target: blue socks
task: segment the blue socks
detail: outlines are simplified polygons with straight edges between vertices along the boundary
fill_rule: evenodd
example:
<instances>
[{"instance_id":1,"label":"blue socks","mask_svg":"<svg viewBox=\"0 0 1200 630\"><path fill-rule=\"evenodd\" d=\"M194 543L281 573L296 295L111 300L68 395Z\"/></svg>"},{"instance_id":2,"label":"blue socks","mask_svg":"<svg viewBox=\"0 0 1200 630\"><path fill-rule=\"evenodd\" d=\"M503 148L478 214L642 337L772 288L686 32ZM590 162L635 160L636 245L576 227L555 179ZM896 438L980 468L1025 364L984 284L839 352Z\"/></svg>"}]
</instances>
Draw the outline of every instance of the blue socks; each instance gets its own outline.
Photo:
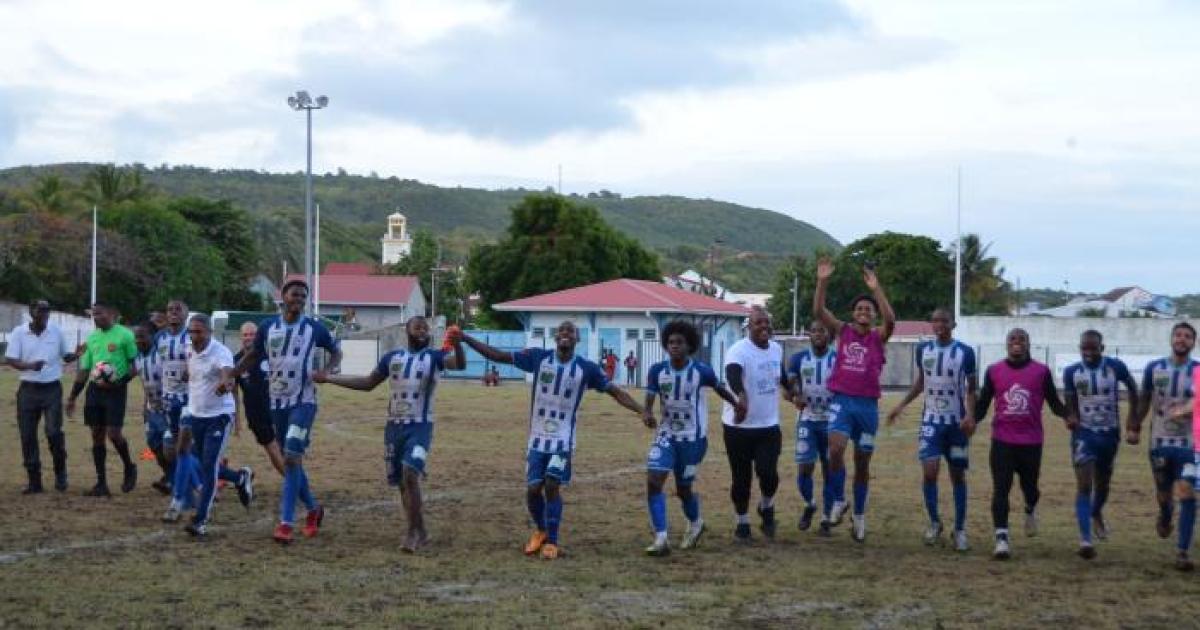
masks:
<instances>
[{"instance_id":1,"label":"blue socks","mask_svg":"<svg viewBox=\"0 0 1200 630\"><path fill-rule=\"evenodd\" d=\"M314 510L319 506L310 490L309 479L305 470L300 466L300 484L298 497L304 504L309 511Z\"/></svg>"},{"instance_id":2,"label":"blue socks","mask_svg":"<svg viewBox=\"0 0 1200 630\"><path fill-rule=\"evenodd\" d=\"M298 465L286 466L282 487L281 514L280 519L281 523L294 524L295 508L296 500L303 482L303 471Z\"/></svg>"},{"instance_id":3,"label":"blue socks","mask_svg":"<svg viewBox=\"0 0 1200 630\"><path fill-rule=\"evenodd\" d=\"M1196 513L1196 500L1191 498L1180 502L1179 533L1178 546L1179 550L1185 552L1189 550L1192 542Z\"/></svg>"},{"instance_id":4,"label":"blue socks","mask_svg":"<svg viewBox=\"0 0 1200 630\"><path fill-rule=\"evenodd\" d=\"M691 524L700 519L700 503L698 495L694 492L686 499L681 499L684 515Z\"/></svg>"},{"instance_id":5,"label":"blue socks","mask_svg":"<svg viewBox=\"0 0 1200 630\"><path fill-rule=\"evenodd\" d=\"M667 529L666 495L662 492L648 496L647 502L652 526L655 533L665 533Z\"/></svg>"},{"instance_id":6,"label":"blue socks","mask_svg":"<svg viewBox=\"0 0 1200 630\"><path fill-rule=\"evenodd\" d=\"M1092 541L1091 520L1092 510L1092 498L1090 493L1077 493L1075 504L1075 513L1080 534L1081 541L1090 544Z\"/></svg>"},{"instance_id":7,"label":"blue socks","mask_svg":"<svg viewBox=\"0 0 1200 630\"><path fill-rule=\"evenodd\" d=\"M854 500L854 514L861 517L865 512L867 506L869 487L867 483L859 483L857 482L853 484Z\"/></svg>"},{"instance_id":8,"label":"blue socks","mask_svg":"<svg viewBox=\"0 0 1200 630\"><path fill-rule=\"evenodd\" d=\"M546 531L546 516L545 512L546 505L545 500L540 491L536 495L526 494L527 508L536 528L541 531Z\"/></svg>"},{"instance_id":9,"label":"blue socks","mask_svg":"<svg viewBox=\"0 0 1200 630\"><path fill-rule=\"evenodd\" d=\"M954 527L956 531L963 531L965 528L965 523L967 508L968 491L966 481L960 483L952 483L954 502Z\"/></svg>"},{"instance_id":10,"label":"blue socks","mask_svg":"<svg viewBox=\"0 0 1200 630\"><path fill-rule=\"evenodd\" d=\"M822 514L827 517L831 514L832 505L834 501L834 492L829 474L827 473L823 475L823 509Z\"/></svg>"},{"instance_id":11,"label":"blue socks","mask_svg":"<svg viewBox=\"0 0 1200 630\"><path fill-rule=\"evenodd\" d=\"M926 479L922 484L922 490L926 509L931 523L940 523L939 509L938 486L936 480L930 481Z\"/></svg>"},{"instance_id":12,"label":"blue socks","mask_svg":"<svg viewBox=\"0 0 1200 630\"><path fill-rule=\"evenodd\" d=\"M557 544L559 529L563 511L563 502L561 495L554 499L546 501L545 518L547 537L547 542L551 544Z\"/></svg>"},{"instance_id":13,"label":"blue socks","mask_svg":"<svg viewBox=\"0 0 1200 630\"><path fill-rule=\"evenodd\" d=\"M797 479L798 489L806 505L813 505L814 483L812 474L799 473Z\"/></svg>"},{"instance_id":14,"label":"blue socks","mask_svg":"<svg viewBox=\"0 0 1200 630\"><path fill-rule=\"evenodd\" d=\"M845 502L845 492L846 472L845 468L837 471L831 471L829 480L829 484L831 488L833 498L835 502Z\"/></svg>"}]
</instances>

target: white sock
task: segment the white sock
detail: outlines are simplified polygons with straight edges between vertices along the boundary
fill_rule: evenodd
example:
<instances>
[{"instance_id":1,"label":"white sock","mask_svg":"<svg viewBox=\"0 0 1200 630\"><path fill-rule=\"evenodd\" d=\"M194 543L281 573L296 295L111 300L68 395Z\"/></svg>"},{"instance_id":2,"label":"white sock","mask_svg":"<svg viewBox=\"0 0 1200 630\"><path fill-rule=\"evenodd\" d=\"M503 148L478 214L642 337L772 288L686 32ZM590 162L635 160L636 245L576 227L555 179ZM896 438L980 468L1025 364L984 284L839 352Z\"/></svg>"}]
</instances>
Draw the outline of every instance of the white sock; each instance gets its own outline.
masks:
<instances>
[{"instance_id":1,"label":"white sock","mask_svg":"<svg viewBox=\"0 0 1200 630\"><path fill-rule=\"evenodd\" d=\"M995 530L995 537L999 537L1002 535L1007 537L1010 531L1006 528L999 528Z\"/></svg>"},{"instance_id":2,"label":"white sock","mask_svg":"<svg viewBox=\"0 0 1200 630\"><path fill-rule=\"evenodd\" d=\"M750 522L748 514L737 514L737 524L749 524Z\"/></svg>"},{"instance_id":3,"label":"white sock","mask_svg":"<svg viewBox=\"0 0 1200 630\"><path fill-rule=\"evenodd\" d=\"M666 542L668 538L668 533L665 531L661 532L657 532L655 536L655 543L657 544Z\"/></svg>"},{"instance_id":4,"label":"white sock","mask_svg":"<svg viewBox=\"0 0 1200 630\"><path fill-rule=\"evenodd\" d=\"M765 510L772 508L774 500L773 496L764 496L760 498L760 509Z\"/></svg>"}]
</instances>

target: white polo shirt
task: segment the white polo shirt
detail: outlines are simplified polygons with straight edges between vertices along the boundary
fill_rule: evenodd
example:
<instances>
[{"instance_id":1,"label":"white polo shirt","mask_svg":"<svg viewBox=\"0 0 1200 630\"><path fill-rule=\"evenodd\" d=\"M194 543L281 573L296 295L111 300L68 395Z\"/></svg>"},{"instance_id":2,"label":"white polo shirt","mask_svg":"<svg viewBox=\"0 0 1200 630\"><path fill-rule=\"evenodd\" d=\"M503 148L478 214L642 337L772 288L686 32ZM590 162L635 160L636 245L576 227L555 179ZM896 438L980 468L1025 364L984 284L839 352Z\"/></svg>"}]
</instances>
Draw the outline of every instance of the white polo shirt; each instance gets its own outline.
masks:
<instances>
[{"instance_id":1,"label":"white polo shirt","mask_svg":"<svg viewBox=\"0 0 1200 630\"><path fill-rule=\"evenodd\" d=\"M63 357L72 351L61 331L54 323L48 321L46 327L39 336L32 332L28 323L16 327L9 335L5 358L27 362L46 361L41 371L19 370L19 380L38 383L48 383L60 381L62 375Z\"/></svg>"},{"instance_id":2,"label":"white polo shirt","mask_svg":"<svg viewBox=\"0 0 1200 630\"><path fill-rule=\"evenodd\" d=\"M234 367L233 356L229 349L220 342L212 338L202 352L196 352L193 346L189 345L187 359L188 381L188 413L194 417L211 417L235 414L235 404L232 393L217 394L216 389L222 380L221 369Z\"/></svg>"},{"instance_id":3,"label":"white polo shirt","mask_svg":"<svg viewBox=\"0 0 1200 630\"><path fill-rule=\"evenodd\" d=\"M742 367L744 388L748 395L748 413L743 423L737 425L734 421L734 408L726 402L723 407L722 420L725 425L741 428L767 428L779 425L779 417L782 369L782 347L774 341L769 341L766 349L760 348L747 338L739 341L732 345L726 354L725 365L737 364Z\"/></svg>"}]
</instances>

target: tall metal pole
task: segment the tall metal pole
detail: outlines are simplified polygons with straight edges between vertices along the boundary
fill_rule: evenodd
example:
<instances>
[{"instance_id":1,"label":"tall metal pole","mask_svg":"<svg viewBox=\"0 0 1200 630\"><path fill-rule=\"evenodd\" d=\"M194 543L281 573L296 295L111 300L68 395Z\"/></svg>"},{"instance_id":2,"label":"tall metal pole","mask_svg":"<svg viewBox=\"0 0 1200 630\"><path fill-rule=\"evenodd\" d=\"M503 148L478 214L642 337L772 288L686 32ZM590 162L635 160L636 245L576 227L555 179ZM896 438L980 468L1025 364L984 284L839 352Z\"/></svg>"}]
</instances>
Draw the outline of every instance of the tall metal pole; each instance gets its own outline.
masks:
<instances>
[{"instance_id":1,"label":"tall metal pole","mask_svg":"<svg viewBox=\"0 0 1200 630\"><path fill-rule=\"evenodd\" d=\"M312 312L313 298L311 291L313 284L313 218L312 195L312 110L306 108L306 157L305 220L305 280L310 289L308 304L310 312Z\"/></svg>"},{"instance_id":2,"label":"tall metal pole","mask_svg":"<svg viewBox=\"0 0 1200 630\"><path fill-rule=\"evenodd\" d=\"M320 264L320 205L315 203L314 247L314 254L313 295L313 315L320 315L320 276L319 272Z\"/></svg>"},{"instance_id":3,"label":"tall metal pole","mask_svg":"<svg viewBox=\"0 0 1200 630\"><path fill-rule=\"evenodd\" d=\"M955 280L954 309L955 321L959 320L961 316L961 286L962 266L961 268L962 248L961 214L962 208L962 169L959 165L957 175L957 206L955 260Z\"/></svg>"},{"instance_id":4,"label":"tall metal pole","mask_svg":"<svg viewBox=\"0 0 1200 630\"><path fill-rule=\"evenodd\" d=\"M89 306L95 305L97 298L97 253L98 213L97 206L93 205L93 212L92 248L91 265L91 283L90 302Z\"/></svg>"},{"instance_id":5,"label":"tall metal pole","mask_svg":"<svg viewBox=\"0 0 1200 630\"><path fill-rule=\"evenodd\" d=\"M797 318L798 296L798 271L794 276L792 292L792 318L791 327L793 336L797 334Z\"/></svg>"}]
</instances>

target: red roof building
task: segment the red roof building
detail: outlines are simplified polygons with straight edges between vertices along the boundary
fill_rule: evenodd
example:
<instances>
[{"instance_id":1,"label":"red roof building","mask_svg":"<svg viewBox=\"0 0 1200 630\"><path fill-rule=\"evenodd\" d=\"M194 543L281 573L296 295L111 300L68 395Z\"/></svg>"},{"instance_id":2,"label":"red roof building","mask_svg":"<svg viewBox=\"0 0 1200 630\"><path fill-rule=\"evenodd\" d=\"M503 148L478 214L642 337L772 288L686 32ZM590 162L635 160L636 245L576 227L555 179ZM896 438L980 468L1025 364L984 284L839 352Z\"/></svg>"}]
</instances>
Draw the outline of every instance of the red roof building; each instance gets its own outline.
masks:
<instances>
[{"instance_id":1,"label":"red roof building","mask_svg":"<svg viewBox=\"0 0 1200 630\"><path fill-rule=\"evenodd\" d=\"M373 264L365 263L331 262L325 266L324 274L329 275L376 275L376 268Z\"/></svg>"},{"instance_id":2,"label":"red roof building","mask_svg":"<svg viewBox=\"0 0 1200 630\"><path fill-rule=\"evenodd\" d=\"M583 307L592 312L620 312L643 311L653 313L700 315L722 315L742 317L748 316L749 308L652 281L628 279L617 279L599 283L496 304L492 307L497 311L534 312L577 312Z\"/></svg>"},{"instance_id":3,"label":"red roof building","mask_svg":"<svg viewBox=\"0 0 1200 630\"><path fill-rule=\"evenodd\" d=\"M409 317L426 314L426 301L417 276L374 275L341 275L324 273L310 290L319 313L349 316L364 329L380 328L405 322ZM302 279L303 275L291 274L284 280Z\"/></svg>"}]
</instances>

